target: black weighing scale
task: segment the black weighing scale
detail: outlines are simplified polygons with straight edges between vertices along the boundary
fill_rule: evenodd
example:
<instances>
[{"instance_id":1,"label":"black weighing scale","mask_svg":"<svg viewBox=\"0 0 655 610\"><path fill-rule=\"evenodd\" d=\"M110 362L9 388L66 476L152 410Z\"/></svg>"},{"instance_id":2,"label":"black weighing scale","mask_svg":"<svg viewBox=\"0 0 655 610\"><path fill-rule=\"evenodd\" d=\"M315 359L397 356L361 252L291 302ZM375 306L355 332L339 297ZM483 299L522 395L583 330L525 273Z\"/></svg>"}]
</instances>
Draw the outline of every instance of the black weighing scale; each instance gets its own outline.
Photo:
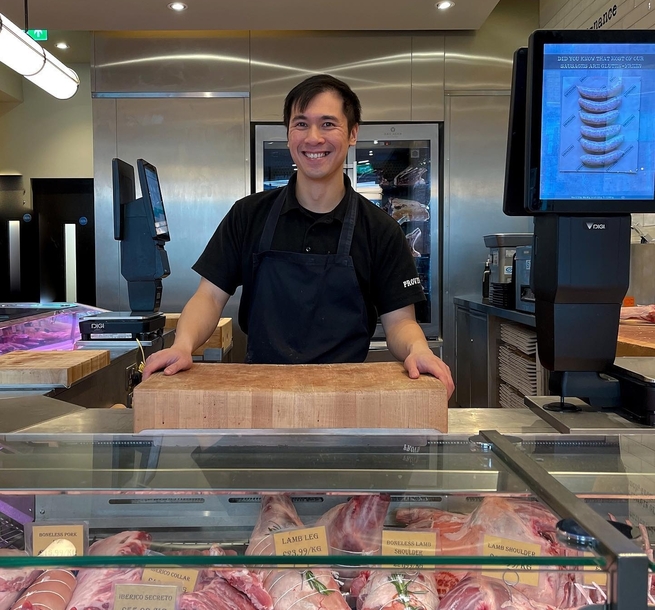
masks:
<instances>
[{"instance_id":1,"label":"black weighing scale","mask_svg":"<svg viewBox=\"0 0 655 610\"><path fill-rule=\"evenodd\" d=\"M162 313L141 314L133 312L108 312L81 317L79 324L82 341L92 341L96 340L109 341L120 341L125 340L132 341L151 342L162 336L165 323L165 317Z\"/></svg>"}]
</instances>

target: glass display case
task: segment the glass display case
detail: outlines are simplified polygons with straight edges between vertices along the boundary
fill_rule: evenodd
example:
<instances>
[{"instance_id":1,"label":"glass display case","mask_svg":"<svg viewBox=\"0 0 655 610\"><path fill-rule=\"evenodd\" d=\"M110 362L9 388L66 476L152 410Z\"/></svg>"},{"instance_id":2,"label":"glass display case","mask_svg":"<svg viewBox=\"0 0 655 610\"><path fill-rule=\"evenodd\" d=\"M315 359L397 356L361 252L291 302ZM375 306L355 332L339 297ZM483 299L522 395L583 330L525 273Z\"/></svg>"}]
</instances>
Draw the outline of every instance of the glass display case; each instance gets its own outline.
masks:
<instances>
[{"instance_id":1,"label":"glass display case","mask_svg":"<svg viewBox=\"0 0 655 610\"><path fill-rule=\"evenodd\" d=\"M80 339L79 318L92 313L105 311L99 308L73 303L0 303L0 355L17 350L73 350L76 342Z\"/></svg>"},{"instance_id":2,"label":"glass display case","mask_svg":"<svg viewBox=\"0 0 655 610\"><path fill-rule=\"evenodd\" d=\"M636 466L634 438L586 438L576 443L557 437L510 439L490 430L474 437L360 431L333 435L276 433L128 435L7 435L0 438L0 555L0 606L29 609L28 602L16 600L35 578L49 578L46 568L66 568L75 579L57 609L124 608L125 596L158 596L165 586L179 609L277 610L293 606L372 610L391 606L398 610L467 610L472 609L541 610L589 607L630 609L646 608L650 594L648 528L654 524L655 489L635 477L651 478L655 466ZM84 556L51 556L76 537L83 537ZM29 556L39 548L45 554Z\"/></svg>"}]
</instances>

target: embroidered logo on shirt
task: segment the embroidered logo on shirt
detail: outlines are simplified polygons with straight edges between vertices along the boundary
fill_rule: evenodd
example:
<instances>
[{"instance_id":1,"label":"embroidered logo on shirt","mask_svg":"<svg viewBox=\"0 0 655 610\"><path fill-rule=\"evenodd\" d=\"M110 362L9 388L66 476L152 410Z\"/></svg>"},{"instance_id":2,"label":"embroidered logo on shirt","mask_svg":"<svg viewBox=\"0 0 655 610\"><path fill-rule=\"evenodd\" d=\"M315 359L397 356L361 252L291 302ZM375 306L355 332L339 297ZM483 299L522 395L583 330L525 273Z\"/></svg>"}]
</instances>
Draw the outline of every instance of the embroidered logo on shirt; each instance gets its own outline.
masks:
<instances>
[{"instance_id":1,"label":"embroidered logo on shirt","mask_svg":"<svg viewBox=\"0 0 655 610\"><path fill-rule=\"evenodd\" d=\"M411 279L403 281L403 286L406 288L415 285L420 284L420 280L419 277L415 277Z\"/></svg>"}]
</instances>

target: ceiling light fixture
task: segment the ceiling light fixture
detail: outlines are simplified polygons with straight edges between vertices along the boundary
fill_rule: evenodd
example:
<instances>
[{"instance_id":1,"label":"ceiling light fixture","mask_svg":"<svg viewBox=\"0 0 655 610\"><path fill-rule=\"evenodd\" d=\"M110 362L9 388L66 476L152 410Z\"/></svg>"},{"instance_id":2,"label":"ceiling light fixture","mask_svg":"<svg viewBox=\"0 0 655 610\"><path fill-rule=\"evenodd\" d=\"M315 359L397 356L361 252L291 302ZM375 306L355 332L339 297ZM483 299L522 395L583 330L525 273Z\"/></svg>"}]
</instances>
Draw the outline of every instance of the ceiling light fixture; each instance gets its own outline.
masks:
<instances>
[{"instance_id":1,"label":"ceiling light fixture","mask_svg":"<svg viewBox=\"0 0 655 610\"><path fill-rule=\"evenodd\" d=\"M79 85L79 77L74 71L68 68L37 43L29 36L0 13L0 61L52 95L59 99L68 99L76 93Z\"/></svg>"},{"instance_id":2,"label":"ceiling light fixture","mask_svg":"<svg viewBox=\"0 0 655 610\"><path fill-rule=\"evenodd\" d=\"M435 7L440 10L445 10L451 8L455 4L453 1L449 0L443 0L437 3L436 2Z\"/></svg>"},{"instance_id":3,"label":"ceiling light fixture","mask_svg":"<svg viewBox=\"0 0 655 610\"><path fill-rule=\"evenodd\" d=\"M55 44L56 48L60 49L65 50L70 48L68 44L64 42L59 42Z\"/></svg>"},{"instance_id":4,"label":"ceiling light fixture","mask_svg":"<svg viewBox=\"0 0 655 610\"><path fill-rule=\"evenodd\" d=\"M180 12L186 10L188 7L185 3L181 2L171 2L173 3L168 4L168 8L174 11Z\"/></svg>"}]
</instances>

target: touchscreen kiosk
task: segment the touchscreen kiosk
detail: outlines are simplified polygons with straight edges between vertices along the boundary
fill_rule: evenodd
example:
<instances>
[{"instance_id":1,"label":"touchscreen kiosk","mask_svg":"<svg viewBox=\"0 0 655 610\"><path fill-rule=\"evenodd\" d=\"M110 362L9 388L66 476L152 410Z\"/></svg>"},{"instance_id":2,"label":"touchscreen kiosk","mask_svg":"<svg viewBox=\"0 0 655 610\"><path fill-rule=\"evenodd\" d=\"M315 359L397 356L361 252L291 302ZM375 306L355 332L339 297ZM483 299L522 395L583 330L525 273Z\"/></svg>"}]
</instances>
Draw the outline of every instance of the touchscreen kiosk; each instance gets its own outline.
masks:
<instances>
[{"instance_id":1,"label":"touchscreen kiosk","mask_svg":"<svg viewBox=\"0 0 655 610\"><path fill-rule=\"evenodd\" d=\"M568 214L620 214L652 211L655 186L655 31L621 30L568 30L564 31L536 31L530 38L528 55L527 104L527 180L526 205L529 211Z\"/></svg>"},{"instance_id":2,"label":"touchscreen kiosk","mask_svg":"<svg viewBox=\"0 0 655 610\"><path fill-rule=\"evenodd\" d=\"M121 241L121 272L128 284L128 293L131 312L157 313L160 305L162 292L162 279L168 276L170 272L167 254L164 248L165 242L170 239L163 200L156 167L142 159L137 160L137 165L142 197L136 199L135 192L134 167L119 159L114 159L112 163L114 218L114 238Z\"/></svg>"},{"instance_id":3,"label":"touchscreen kiosk","mask_svg":"<svg viewBox=\"0 0 655 610\"><path fill-rule=\"evenodd\" d=\"M504 204L506 214L534 215L534 238L531 285L534 293L539 359L550 372L550 389L552 394L604 399L607 392L597 373L608 370L615 358L620 309L629 281L631 212L655 212L655 31L619 30L543 31L531 34L527 52L519 51L515 56ZM525 108L525 127L521 134L520 115ZM523 197L517 196L517 185L523 185ZM524 137L523 155L517 143Z\"/></svg>"}]
</instances>

